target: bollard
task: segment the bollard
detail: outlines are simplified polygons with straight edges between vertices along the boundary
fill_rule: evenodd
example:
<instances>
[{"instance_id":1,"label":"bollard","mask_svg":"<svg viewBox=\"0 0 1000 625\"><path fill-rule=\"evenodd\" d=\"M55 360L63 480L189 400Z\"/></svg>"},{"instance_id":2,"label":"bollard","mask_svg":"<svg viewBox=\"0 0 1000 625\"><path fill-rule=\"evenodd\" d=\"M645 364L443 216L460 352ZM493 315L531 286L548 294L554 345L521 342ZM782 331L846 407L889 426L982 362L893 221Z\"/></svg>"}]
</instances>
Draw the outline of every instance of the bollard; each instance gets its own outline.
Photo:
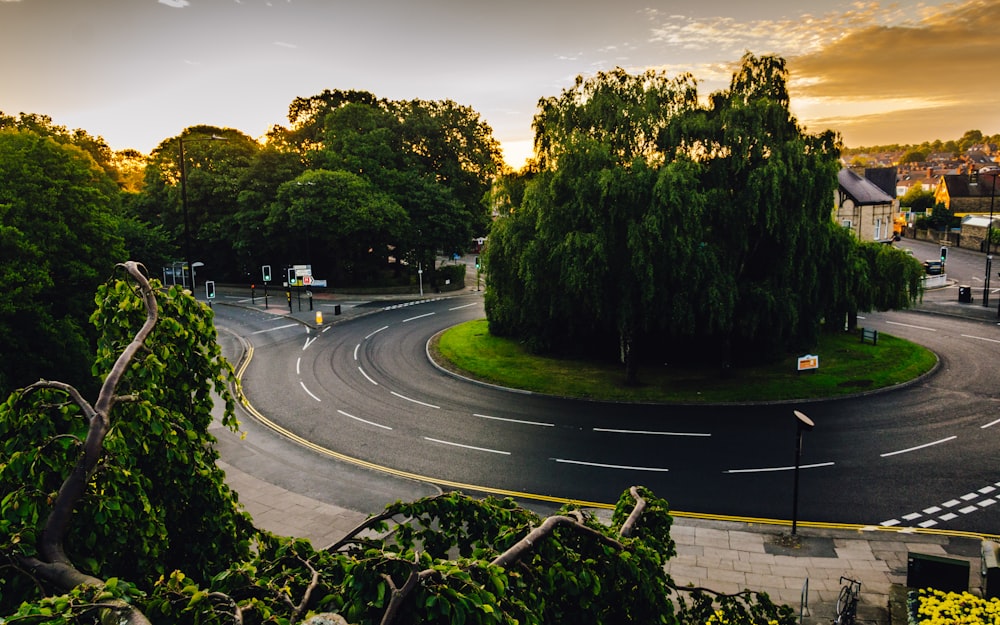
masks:
<instances>
[{"instance_id":1,"label":"bollard","mask_svg":"<svg viewBox=\"0 0 1000 625\"><path fill-rule=\"evenodd\" d=\"M322 325L323 321L323 317L322 312L323 311L317 310L315 314L315 318L317 326L318 325Z\"/></svg>"}]
</instances>

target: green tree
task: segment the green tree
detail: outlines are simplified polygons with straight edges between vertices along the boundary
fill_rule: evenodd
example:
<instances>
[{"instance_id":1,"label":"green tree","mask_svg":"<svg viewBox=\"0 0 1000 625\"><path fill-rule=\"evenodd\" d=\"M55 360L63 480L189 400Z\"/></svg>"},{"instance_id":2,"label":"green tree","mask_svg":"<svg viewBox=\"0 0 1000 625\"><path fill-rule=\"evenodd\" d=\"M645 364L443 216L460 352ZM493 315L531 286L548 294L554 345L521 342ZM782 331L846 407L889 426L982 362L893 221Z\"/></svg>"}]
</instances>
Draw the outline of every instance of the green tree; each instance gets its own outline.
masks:
<instances>
[{"instance_id":1,"label":"green tree","mask_svg":"<svg viewBox=\"0 0 1000 625\"><path fill-rule=\"evenodd\" d=\"M121 577L149 591L158 577L180 567L196 580L205 581L227 563L248 557L251 523L225 484L208 429L212 422L213 393L224 401L224 424L235 428L234 402L226 387L236 378L230 365L221 358L209 309L175 288L158 292L134 262L124 265L128 278L101 287L93 320L101 336L95 367L104 377L94 402L68 383L42 380L13 393L0 408L0 544L4 562L0 569L0 586L4 614L41 592L63 594L82 584L102 587L106 579ZM124 583L119 593L131 592Z\"/></svg>"},{"instance_id":2,"label":"green tree","mask_svg":"<svg viewBox=\"0 0 1000 625\"><path fill-rule=\"evenodd\" d=\"M908 149L899 160L899 164L916 163L921 163L927 160L927 153L918 149Z\"/></svg>"},{"instance_id":3,"label":"green tree","mask_svg":"<svg viewBox=\"0 0 1000 625\"><path fill-rule=\"evenodd\" d=\"M360 279L372 280L379 269L385 266L393 243L401 239L408 226L408 216L391 196L379 190L365 178L345 171L310 170L294 180L281 185L265 225L272 239L284 241L291 264L311 264L316 275L327 276L336 284L355 283Z\"/></svg>"},{"instance_id":4,"label":"green tree","mask_svg":"<svg viewBox=\"0 0 1000 625\"><path fill-rule=\"evenodd\" d=\"M925 190L918 184L914 184L907 191L900 199L900 206L914 213L923 213L935 205L935 199L934 192Z\"/></svg>"},{"instance_id":5,"label":"green tree","mask_svg":"<svg viewBox=\"0 0 1000 625\"><path fill-rule=\"evenodd\" d=\"M253 139L236 130L205 126L187 128L180 136L164 140L153 152L146 167L143 191L132 205L140 222L161 226L170 234L173 245L186 257L189 236L192 258L174 259L203 262L205 266L197 271L203 279L242 279L242 264L234 251L233 238L241 230L239 196L246 179L246 173L260 147ZM183 141L184 163L183 188L181 184L181 140ZM184 194L186 198L187 211L185 228Z\"/></svg>"},{"instance_id":6,"label":"green tree","mask_svg":"<svg viewBox=\"0 0 1000 625\"><path fill-rule=\"evenodd\" d=\"M83 149L28 130L0 129L0 227L0 316L0 343L9 357L0 360L0 391L5 393L36 380L54 370L83 389L97 388L89 370L96 335L87 326L94 290L113 271L114 259L123 256L123 245L116 217L119 197L116 185Z\"/></svg>"},{"instance_id":7,"label":"green tree","mask_svg":"<svg viewBox=\"0 0 1000 625\"><path fill-rule=\"evenodd\" d=\"M485 201L495 176L502 167L499 147L490 129L473 109L448 101L394 101L379 99L366 92L325 92L311 98L297 98L289 112L293 127L286 136L291 141L297 141L311 168L346 171L365 178L392 198L407 213L409 228L402 239L394 242L396 260L407 260L412 268L420 266L433 270L435 252L466 251L473 236L484 233L488 224L488 208Z\"/></svg>"},{"instance_id":8,"label":"green tree","mask_svg":"<svg viewBox=\"0 0 1000 625\"><path fill-rule=\"evenodd\" d=\"M540 171L527 182L521 205L510 208L494 227L487 250L487 315L492 333L520 338L536 349L560 351L588 346L623 359L627 383L637 382L637 363L648 358L671 362L676 354L704 353L730 364L776 357L815 344L826 305L825 268L837 259L830 256L830 238L835 227L829 215L840 151L834 134L805 135L789 112L784 60L746 55L728 90L710 95L707 106L699 105L693 78L684 76L672 81L652 71L633 77L621 69L578 82L560 97L542 100L534 122Z\"/></svg>"}]
</instances>

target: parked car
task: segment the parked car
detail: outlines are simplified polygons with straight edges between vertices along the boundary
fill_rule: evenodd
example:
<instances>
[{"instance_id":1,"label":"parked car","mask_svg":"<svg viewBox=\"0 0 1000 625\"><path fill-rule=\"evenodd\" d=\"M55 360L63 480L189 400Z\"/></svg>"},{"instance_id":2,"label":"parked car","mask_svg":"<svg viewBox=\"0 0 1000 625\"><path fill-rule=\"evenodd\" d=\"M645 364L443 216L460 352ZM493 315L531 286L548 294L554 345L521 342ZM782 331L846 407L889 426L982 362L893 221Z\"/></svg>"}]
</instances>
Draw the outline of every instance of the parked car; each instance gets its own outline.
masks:
<instances>
[{"instance_id":1,"label":"parked car","mask_svg":"<svg viewBox=\"0 0 1000 625\"><path fill-rule=\"evenodd\" d=\"M939 260L925 260L923 264L925 268L925 272L929 275L939 275L943 273L943 263Z\"/></svg>"}]
</instances>

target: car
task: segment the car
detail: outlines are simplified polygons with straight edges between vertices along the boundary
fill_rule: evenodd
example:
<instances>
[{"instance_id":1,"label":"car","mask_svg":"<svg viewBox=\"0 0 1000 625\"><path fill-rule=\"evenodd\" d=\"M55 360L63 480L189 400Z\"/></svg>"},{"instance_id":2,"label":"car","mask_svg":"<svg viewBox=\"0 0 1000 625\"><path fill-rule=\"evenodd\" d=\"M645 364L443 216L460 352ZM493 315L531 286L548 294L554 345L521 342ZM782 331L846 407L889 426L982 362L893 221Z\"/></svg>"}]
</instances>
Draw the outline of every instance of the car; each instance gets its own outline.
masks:
<instances>
[{"instance_id":1,"label":"car","mask_svg":"<svg viewBox=\"0 0 1000 625\"><path fill-rule=\"evenodd\" d=\"M925 260L923 264L925 268L925 272L929 275L939 275L943 273L943 263L939 260Z\"/></svg>"}]
</instances>

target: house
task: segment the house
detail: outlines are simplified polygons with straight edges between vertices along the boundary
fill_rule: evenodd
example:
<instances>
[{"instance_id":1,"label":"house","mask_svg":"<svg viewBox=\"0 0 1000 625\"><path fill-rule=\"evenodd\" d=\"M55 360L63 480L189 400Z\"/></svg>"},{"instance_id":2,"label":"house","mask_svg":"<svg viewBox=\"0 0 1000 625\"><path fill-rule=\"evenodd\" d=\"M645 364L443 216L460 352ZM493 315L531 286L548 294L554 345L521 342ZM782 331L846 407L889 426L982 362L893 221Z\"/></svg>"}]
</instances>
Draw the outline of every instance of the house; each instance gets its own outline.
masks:
<instances>
[{"instance_id":1,"label":"house","mask_svg":"<svg viewBox=\"0 0 1000 625\"><path fill-rule=\"evenodd\" d=\"M1000 183L997 179L997 171L986 171L969 175L965 174L945 175L941 177L935 192L935 203L943 205L956 216L964 216L970 214L989 214L993 212L996 193L1000 191L997 187Z\"/></svg>"},{"instance_id":2,"label":"house","mask_svg":"<svg viewBox=\"0 0 1000 625\"><path fill-rule=\"evenodd\" d=\"M893 225L899 210L899 202L896 196L896 167L866 169L863 176L850 169L841 169L838 173L838 188L835 194L834 214L838 223L851 230L859 240L869 241L890 242L894 237Z\"/></svg>"}]
</instances>

